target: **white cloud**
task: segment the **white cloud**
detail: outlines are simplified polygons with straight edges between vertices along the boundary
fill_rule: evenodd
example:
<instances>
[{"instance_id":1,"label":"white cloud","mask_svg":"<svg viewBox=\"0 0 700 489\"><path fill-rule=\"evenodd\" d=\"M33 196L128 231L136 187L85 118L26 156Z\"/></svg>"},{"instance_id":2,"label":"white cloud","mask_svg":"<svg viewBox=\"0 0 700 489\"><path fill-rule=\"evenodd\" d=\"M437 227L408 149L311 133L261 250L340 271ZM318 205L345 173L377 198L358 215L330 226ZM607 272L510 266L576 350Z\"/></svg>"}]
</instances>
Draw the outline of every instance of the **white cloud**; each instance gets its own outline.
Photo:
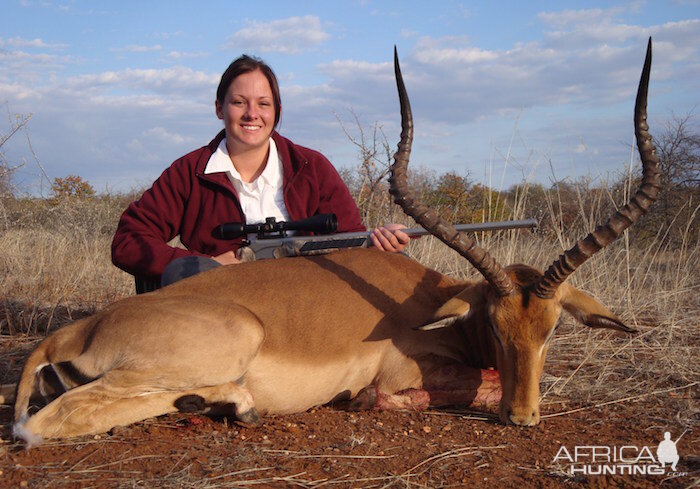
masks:
<instances>
[{"instance_id":1,"label":"white cloud","mask_svg":"<svg viewBox=\"0 0 700 489\"><path fill-rule=\"evenodd\" d=\"M419 61L432 64L457 63L475 63L487 61L493 61L499 57L499 52L484 50L468 45L466 38L458 38L448 37L435 40L424 36L416 45L416 57ZM449 46L453 44L458 47Z\"/></svg>"},{"instance_id":2,"label":"white cloud","mask_svg":"<svg viewBox=\"0 0 700 489\"><path fill-rule=\"evenodd\" d=\"M372 63L364 61L350 60L335 60L329 63L320 64L317 68L321 71L331 75L336 78L356 77L364 79L371 78L382 77L388 80L393 79L393 64L388 62L380 63Z\"/></svg>"},{"instance_id":3,"label":"white cloud","mask_svg":"<svg viewBox=\"0 0 700 489\"><path fill-rule=\"evenodd\" d=\"M64 82L62 86L75 90L99 91L107 87L136 89L167 94L175 93L185 96L194 91L207 92L213 98L216 85L219 81L220 75L209 74L186 67L178 66L172 68L158 69L133 69L129 68L118 71L109 71L95 74L81 75L69 78Z\"/></svg>"},{"instance_id":4,"label":"white cloud","mask_svg":"<svg viewBox=\"0 0 700 489\"><path fill-rule=\"evenodd\" d=\"M127 52L136 53L149 52L160 51L164 48L159 44L147 46L143 45L135 45L131 44L133 45L128 45L123 47L110 49L110 51L115 52Z\"/></svg>"},{"instance_id":5,"label":"white cloud","mask_svg":"<svg viewBox=\"0 0 700 489\"><path fill-rule=\"evenodd\" d=\"M697 43L700 38L700 19L690 19L645 27L627 24L618 20L617 16L624 12L621 8L612 8L607 10L597 9L559 12L551 13L541 13L537 16L545 25L555 29L545 32L543 44L559 50L581 50L602 45L612 45L618 48L627 48L630 44L646 40L648 36L653 36L656 41L663 41L666 36L674 39L677 48L682 48L690 43Z\"/></svg>"},{"instance_id":6,"label":"white cloud","mask_svg":"<svg viewBox=\"0 0 700 489\"><path fill-rule=\"evenodd\" d=\"M29 39L17 36L10 38L0 38L0 82L4 81L10 84L24 84L29 90L37 83L43 83L70 65L74 65L80 61L77 57L67 54L59 54L69 45L48 42L40 38Z\"/></svg>"},{"instance_id":7,"label":"white cloud","mask_svg":"<svg viewBox=\"0 0 700 489\"><path fill-rule=\"evenodd\" d=\"M209 56L209 53L205 52L193 52L173 51L169 51L166 56L168 59L175 60L182 60L189 59L204 58Z\"/></svg>"},{"instance_id":8,"label":"white cloud","mask_svg":"<svg viewBox=\"0 0 700 489\"><path fill-rule=\"evenodd\" d=\"M21 48L32 48L55 49L61 49L67 47L67 44L53 43L48 43L39 38L30 39L26 39L19 37L15 37L7 39L0 38L0 47L7 46Z\"/></svg>"},{"instance_id":9,"label":"white cloud","mask_svg":"<svg viewBox=\"0 0 700 489\"><path fill-rule=\"evenodd\" d=\"M602 20L606 20L613 11L611 10L606 11L602 9L583 9L579 10L566 10L555 12L540 12L537 17L540 21L555 28L561 29L580 24L593 24ZM619 8L614 11L619 13Z\"/></svg>"},{"instance_id":10,"label":"white cloud","mask_svg":"<svg viewBox=\"0 0 700 489\"><path fill-rule=\"evenodd\" d=\"M142 137L153 140L157 140L164 143L178 145L182 145L186 143L191 143L192 139L193 138L184 136L175 132L169 131L159 125L158 127L153 127L143 132Z\"/></svg>"},{"instance_id":11,"label":"white cloud","mask_svg":"<svg viewBox=\"0 0 700 489\"><path fill-rule=\"evenodd\" d=\"M76 59L68 55L59 55L42 52L29 52L21 50L6 50L0 49L0 82L4 81L11 84L25 84L27 88L31 88L38 84L43 84L57 73L65 69L66 66L76 63ZM0 93L0 99L2 99L2 93Z\"/></svg>"},{"instance_id":12,"label":"white cloud","mask_svg":"<svg viewBox=\"0 0 700 489\"><path fill-rule=\"evenodd\" d=\"M180 37L183 35L183 31L168 32L164 31L162 32L154 33L152 34L155 39L159 39L163 41L166 41L171 39Z\"/></svg>"},{"instance_id":13,"label":"white cloud","mask_svg":"<svg viewBox=\"0 0 700 489\"><path fill-rule=\"evenodd\" d=\"M161 126L156 126L142 131L138 137L131 140L126 146L130 150L139 155L140 160L158 162L164 165L168 162L163 162L158 150L164 148L190 148L196 144L196 139L191 136L185 136L176 132L170 131Z\"/></svg>"},{"instance_id":14,"label":"white cloud","mask_svg":"<svg viewBox=\"0 0 700 489\"><path fill-rule=\"evenodd\" d=\"M507 50L486 50L473 46L468 39L459 37L421 38L413 51L405 57L403 71L416 106L429 103L432 109L427 116L434 121L476 121L479 117L513 112L534 107L559 107L569 103L589 107L617 103L633 95L643 59L647 36L653 33L655 40L655 56L653 78L657 83L686 70L699 70L700 20L695 19L647 27L620 24L613 21L614 9L557 13L547 20L572 28L545 34L544 40L515 45Z\"/></svg>"},{"instance_id":15,"label":"white cloud","mask_svg":"<svg viewBox=\"0 0 700 489\"><path fill-rule=\"evenodd\" d=\"M37 99L39 95L37 91L20 83L4 83L0 82L0 99L5 100L14 100Z\"/></svg>"},{"instance_id":16,"label":"white cloud","mask_svg":"<svg viewBox=\"0 0 700 489\"><path fill-rule=\"evenodd\" d=\"M364 114L377 120L383 119L386 114L387 100L394 100L394 78L393 63L389 62L376 63L354 60L335 60L331 62L319 65L317 69L330 77L331 81L323 86L314 97L313 93L320 87L309 87L303 91L308 99L315 99L315 104L319 107L323 106L328 114L333 110L345 110L350 108L357 113ZM323 97L323 101L318 99L318 93ZM300 98L303 103L308 103L306 99Z\"/></svg>"},{"instance_id":17,"label":"white cloud","mask_svg":"<svg viewBox=\"0 0 700 489\"><path fill-rule=\"evenodd\" d=\"M163 69L127 69L72 76L56 75L40 61L51 61L57 65L56 58L48 54L8 53L0 50L0 100L10 100L12 112L34 114L29 130L35 150L50 176L79 174L99 187L110 180L128 188L131 182L146 183L154 179L175 158L202 144L206 144L221 126L214 115L213 102L219 75L179 66ZM20 70L7 69L24 65Z\"/></svg>"},{"instance_id":18,"label":"white cloud","mask_svg":"<svg viewBox=\"0 0 700 489\"><path fill-rule=\"evenodd\" d=\"M254 52L274 52L290 54L298 54L302 51L315 48L331 37L323 28L319 17L309 15L301 17L293 17L268 22L250 21L246 27L238 31L229 38L229 42L226 47L241 50L250 50Z\"/></svg>"}]
</instances>

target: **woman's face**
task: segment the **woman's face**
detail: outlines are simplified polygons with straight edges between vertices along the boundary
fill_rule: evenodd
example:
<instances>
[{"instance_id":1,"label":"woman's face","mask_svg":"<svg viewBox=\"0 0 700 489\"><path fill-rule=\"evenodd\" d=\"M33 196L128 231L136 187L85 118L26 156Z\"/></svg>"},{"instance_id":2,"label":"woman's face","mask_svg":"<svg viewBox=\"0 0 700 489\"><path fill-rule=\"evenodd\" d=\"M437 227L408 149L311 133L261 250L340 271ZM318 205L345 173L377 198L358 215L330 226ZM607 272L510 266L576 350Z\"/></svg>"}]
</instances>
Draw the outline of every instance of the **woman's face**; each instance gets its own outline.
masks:
<instances>
[{"instance_id":1,"label":"woman's face","mask_svg":"<svg viewBox=\"0 0 700 489\"><path fill-rule=\"evenodd\" d=\"M266 146L275 125L275 111L273 94L268 80L259 69L251 72L240 75L233 80L226 93L223 105L216 101L216 112L219 119L223 120L226 133L228 152L235 152L248 150Z\"/></svg>"}]
</instances>

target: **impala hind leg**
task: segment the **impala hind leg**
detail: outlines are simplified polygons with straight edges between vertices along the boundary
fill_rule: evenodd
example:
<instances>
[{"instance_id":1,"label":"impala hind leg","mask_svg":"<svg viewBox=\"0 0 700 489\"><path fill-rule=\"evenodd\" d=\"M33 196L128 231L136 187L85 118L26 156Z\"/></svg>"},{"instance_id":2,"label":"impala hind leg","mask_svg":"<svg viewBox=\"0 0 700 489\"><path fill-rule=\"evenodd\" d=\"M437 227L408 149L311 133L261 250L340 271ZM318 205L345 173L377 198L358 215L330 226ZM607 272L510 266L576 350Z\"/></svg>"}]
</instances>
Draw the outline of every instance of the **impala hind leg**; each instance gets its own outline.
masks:
<instances>
[{"instance_id":1,"label":"impala hind leg","mask_svg":"<svg viewBox=\"0 0 700 489\"><path fill-rule=\"evenodd\" d=\"M119 325L133 326L133 318L127 310L117 309L91 337L83 353L70 361L70 368L86 376L100 377L91 381L87 378L77 387L70 389L32 416L19 416L14 431L31 445L43 438L58 438L105 432L113 427L176 411L178 399L201 397L203 405L227 405L242 420L255 420L256 416L252 395L244 385L234 381L244 377L252 359L256 356L264 338L264 331L258 318L245 308L200 300L185 311L177 309L183 300L176 298L152 310L158 320L149 320L139 326L139 335L122 335Z\"/></svg>"},{"instance_id":2,"label":"impala hind leg","mask_svg":"<svg viewBox=\"0 0 700 489\"><path fill-rule=\"evenodd\" d=\"M218 385L182 391L152 390L121 388L114 385L119 376L116 372L110 372L111 379L107 381L103 378L69 391L52 402L15 429L16 434L32 445L41 439L68 437L105 432L116 426L122 426L137 422L147 418L178 411L178 401L184 398L200 398L203 405L226 405L235 406L235 414L245 419L256 416L253 399L249 391L234 381Z\"/></svg>"}]
</instances>

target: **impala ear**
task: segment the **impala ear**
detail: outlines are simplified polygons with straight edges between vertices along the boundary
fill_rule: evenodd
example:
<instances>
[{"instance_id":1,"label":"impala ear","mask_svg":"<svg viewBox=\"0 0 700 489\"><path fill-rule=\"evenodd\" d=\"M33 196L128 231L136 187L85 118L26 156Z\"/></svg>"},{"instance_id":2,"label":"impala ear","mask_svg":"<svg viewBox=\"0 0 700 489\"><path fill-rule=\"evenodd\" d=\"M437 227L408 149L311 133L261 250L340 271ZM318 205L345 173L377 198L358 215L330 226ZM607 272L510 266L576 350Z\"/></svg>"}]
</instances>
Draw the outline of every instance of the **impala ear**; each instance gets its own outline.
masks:
<instances>
[{"instance_id":1,"label":"impala ear","mask_svg":"<svg viewBox=\"0 0 700 489\"><path fill-rule=\"evenodd\" d=\"M603 305L591 296L565 283L560 286L561 299L561 303L564 309L573 316L576 320L585 325L594 328L599 328L612 329L628 333L635 333L638 331L627 326Z\"/></svg>"},{"instance_id":2,"label":"impala ear","mask_svg":"<svg viewBox=\"0 0 700 489\"><path fill-rule=\"evenodd\" d=\"M473 310L471 306L477 303L483 303L483 285L481 283L468 287L450 299L437 310L429 321L422 325L413 329L423 331L428 331L453 326L459 319L466 319Z\"/></svg>"}]
</instances>

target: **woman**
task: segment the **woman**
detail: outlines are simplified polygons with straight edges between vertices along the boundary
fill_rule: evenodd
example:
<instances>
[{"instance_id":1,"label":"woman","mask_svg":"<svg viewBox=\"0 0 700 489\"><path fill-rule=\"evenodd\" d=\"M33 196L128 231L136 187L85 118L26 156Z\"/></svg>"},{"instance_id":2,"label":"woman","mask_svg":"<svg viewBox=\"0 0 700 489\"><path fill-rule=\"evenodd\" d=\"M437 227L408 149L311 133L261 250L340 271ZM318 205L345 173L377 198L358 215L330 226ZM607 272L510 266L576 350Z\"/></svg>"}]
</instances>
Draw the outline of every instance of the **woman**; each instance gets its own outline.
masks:
<instances>
[{"instance_id":1,"label":"woman","mask_svg":"<svg viewBox=\"0 0 700 489\"><path fill-rule=\"evenodd\" d=\"M136 202L131 203L121 217L112 245L112 260L115 265L136 277L164 285L201 271L218 266L239 263L238 251L242 244L242 238L233 241L218 239L213 231L224 222L263 222L266 217L275 217L279 220L296 220L331 212L337 215L339 232L365 231L357 207L344 183L329 161L318 152L297 145L275 132L281 113L281 102L277 80L272 70L259 59L243 55L232 63L223 74L218 88L215 106L217 117L223 121L224 129L207 145L176 160ZM410 239L397 224L374 229L371 235L372 242L379 249L394 252L402 251ZM175 248L166 243L178 235L187 249Z\"/></svg>"}]
</instances>

